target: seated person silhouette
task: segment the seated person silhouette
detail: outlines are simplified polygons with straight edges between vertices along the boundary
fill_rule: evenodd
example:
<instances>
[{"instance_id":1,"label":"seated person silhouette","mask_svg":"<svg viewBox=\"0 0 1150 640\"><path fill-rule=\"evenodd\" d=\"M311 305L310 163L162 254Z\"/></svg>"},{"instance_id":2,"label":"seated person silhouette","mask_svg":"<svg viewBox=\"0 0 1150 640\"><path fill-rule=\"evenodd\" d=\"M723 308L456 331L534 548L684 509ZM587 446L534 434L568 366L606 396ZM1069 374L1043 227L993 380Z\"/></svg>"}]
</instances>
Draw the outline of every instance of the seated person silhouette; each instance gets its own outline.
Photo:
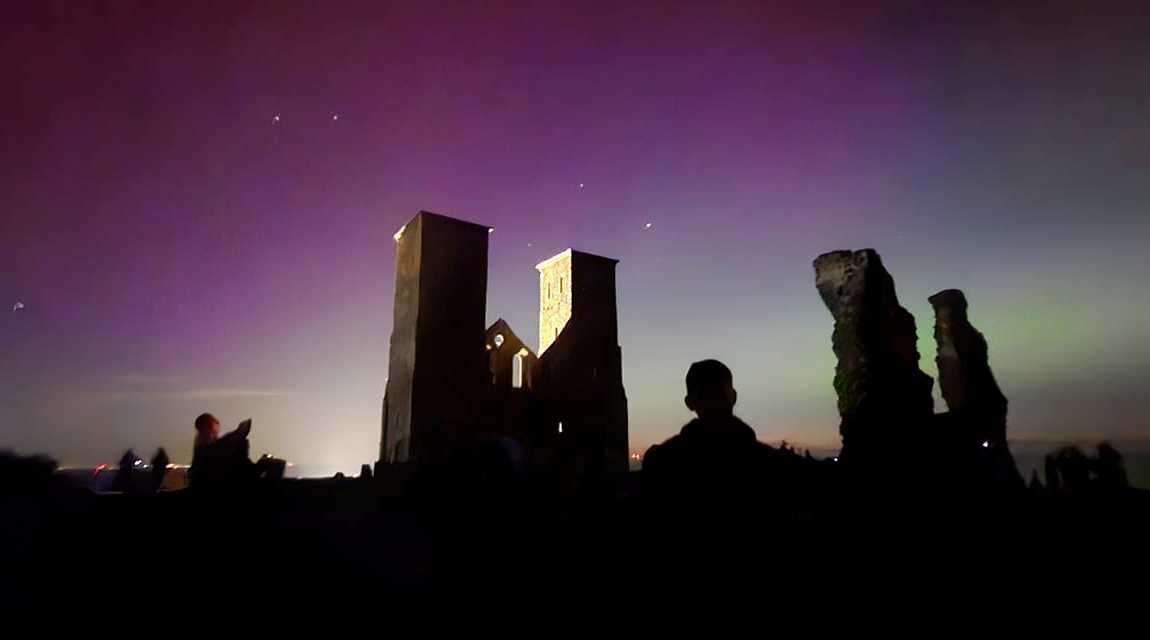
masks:
<instances>
[{"instance_id":1,"label":"seated person silhouette","mask_svg":"<svg viewBox=\"0 0 1150 640\"><path fill-rule=\"evenodd\" d=\"M765 489L775 452L771 447L759 442L753 429L732 413L737 397L730 368L714 359L693 363L687 372L685 404L699 416L683 427L679 434L658 445L652 446L644 456L641 474L642 491L644 495L660 498L720 498L739 494L758 493Z\"/></svg>"},{"instance_id":2,"label":"seated person silhouette","mask_svg":"<svg viewBox=\"0 0 1150 640\"><path fill-rule=\"evenodd\" d=\"M252 421L245 420L232 432L219 436L220 423L211 413L203 413L195 419L196 433L192 465L189 471L189 486L194 489L204 490L233 489L245 487L258 478L262 471L263 460L257 466L249 458L249 437Z\"/></svg>"}]
</instances>

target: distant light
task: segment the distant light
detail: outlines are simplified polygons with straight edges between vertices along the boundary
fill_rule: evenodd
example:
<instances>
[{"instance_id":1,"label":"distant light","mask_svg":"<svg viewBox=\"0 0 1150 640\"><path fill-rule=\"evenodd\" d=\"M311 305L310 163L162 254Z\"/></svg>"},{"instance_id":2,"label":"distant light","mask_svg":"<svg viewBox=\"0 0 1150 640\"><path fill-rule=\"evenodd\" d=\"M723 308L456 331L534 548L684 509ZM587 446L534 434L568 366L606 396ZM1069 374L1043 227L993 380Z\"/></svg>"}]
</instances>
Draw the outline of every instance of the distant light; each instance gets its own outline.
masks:
<instances>
[{"instance_id":1,"label":"distant light","mask_svg":"<svg viewBox=\"0 0 1150 640\"><path fill-rule=\"evenodd\" d=\"M273 122L280 122L280 117L278 114L273 116Z\"/></svg>"},{"instance_id":2,"label":"distant light","mask_svg":"<svg viewBox=\"0 0 1150 640\"><path fill-rule=\"evenodd\" d=\"M560 421L558 424L558 433L562 434L563 432L563 423Z\"/></svg>"},{"instance_id":3,"label":"distant light","mask_svg":"<svg viewBox=\"0 0 1150 640\"><path fill-rule=\"evenodd\" d=\"M528 244L527 242L527 247L530 248L534 245L533 244L529 242Z\"/></svg>"},{"instance_id":4,"label":"distant light","mask_svg":"<svg viewBox=\"0 0 1150 640\"><path fill-rule=\"evenodd\" d=\"M21 310L25 308L25 306L21 301L17 301L13 306L13 307L12 311L15 312Z\"/></svg>"},{"instance_id":5,"label":"distant light","mask_svg":"<svg viewBox=\"0 0 1150 640\"><path fill-rule=\"evenodd\" d=\"M989 441L983 441L982 446L984 448L989 448L990 444Z\"/></svg>"},{"instance_id":6,"label":"distant light","mask_svg":"<svg viewBox=\"0 0 1150 640\"><path fill-rule=\"evenodd\" d=\"M644 229L651 229L653 225L653 224L649 222L644 225Z\"/></svg>"},{"instance_id":7,"label":"distant light","mask_svg":"<svg viewBox=\"0 0 1150 640\"><path fill-rule=\"evenodd\" d=\"M502 334L495 334L493 341L496 348L501 347L504 343L505 339Z\"/></svg>"},{"instance_id":8,"label":"distant light","mask_svg":"<svg viewBox=\"0 0 1150 640\"><path fill-rule=\"evenodd\" d=\"M579 183L578 186L578 188L583 189L585 185L583 184L585 183Z\"/></svg>"},{"instance_id":9,"label":"distant light","mask_svg":"<svg viewBox=\"0 0 1150 640\"><path fill-rule=\"evenodd\" d=\"M489 234L493 233L495 229L492 227L487 229Z\"/></svg>"},{"instance_id":10,"label":"distant light","mask_svg":"<svg viewBox=\"0 0 1150 640\"><path fill-rule=\"evenodd\" d=\"M405 230L406 226L407 225L403 225L394 235L393 237L396 242L399 242Z\"/></svg>"},{"instance_id":11,"label":"distant light","mask_svg":"<svg viewBox=\"0 0 1150 640\"><path fill-rule=\"evenodd\" d=\"M339 115L337 114L333 114L332 119L333 121L337 121L339 119Z\"/></svg>"},{"instance_id":12,"label":"distant light","mask_svg":"<svg viewBox=\"0 0 1150 640\"><path fill-rule=\"evenodd\" d=\"M838 462L839 460L840 459L836 456L837 457L833 457L832 460L834 462Z\"/></svg>"}]
</instances>

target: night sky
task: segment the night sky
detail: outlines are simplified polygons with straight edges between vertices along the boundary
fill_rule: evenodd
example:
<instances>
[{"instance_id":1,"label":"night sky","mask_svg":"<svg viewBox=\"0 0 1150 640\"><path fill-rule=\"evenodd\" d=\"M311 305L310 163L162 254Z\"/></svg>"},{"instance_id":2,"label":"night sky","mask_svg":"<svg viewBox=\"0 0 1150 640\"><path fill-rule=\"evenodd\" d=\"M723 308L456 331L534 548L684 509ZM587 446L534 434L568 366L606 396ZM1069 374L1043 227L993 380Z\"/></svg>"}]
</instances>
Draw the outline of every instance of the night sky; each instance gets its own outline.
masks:
<instances>
[{"instance_id":1,"label":"night sky","mask_svg":"<svg viewBox=\"0 0 1150 640\"><path fill-rule=\"evenodd\" d=\"M162 444L177 461L190 458L194 415L211 410L228 426L254 417L253 451L350 471L376 458L391 322L395 231L421 208L492 225L488 319L504 317L529 344L537 344L538 282L534 264L568 247L618 258L620 325L633 451L676 433L689 416L682 403L683 374L691 361L716 356L731 365L741 397L737 411L767 441L837 444L830 317L814 289L812 259L826 250L875 247L894 276L902 302L917 318L923 369L936 377L929 295L946 287L966 290L973 322L989 339L992 367L1010 401L1012 438L1131 437L1150 432L1144 401L1150 347L1147 242L1150 237L1150 38L1142 4L1058 2L982 13L902 7L821 10L812 3L581 3L120 2L4 2L0 17L0 447L47 452L70 464L112 461L129 445L145 456Z\"/></svg>"}]
</instances>

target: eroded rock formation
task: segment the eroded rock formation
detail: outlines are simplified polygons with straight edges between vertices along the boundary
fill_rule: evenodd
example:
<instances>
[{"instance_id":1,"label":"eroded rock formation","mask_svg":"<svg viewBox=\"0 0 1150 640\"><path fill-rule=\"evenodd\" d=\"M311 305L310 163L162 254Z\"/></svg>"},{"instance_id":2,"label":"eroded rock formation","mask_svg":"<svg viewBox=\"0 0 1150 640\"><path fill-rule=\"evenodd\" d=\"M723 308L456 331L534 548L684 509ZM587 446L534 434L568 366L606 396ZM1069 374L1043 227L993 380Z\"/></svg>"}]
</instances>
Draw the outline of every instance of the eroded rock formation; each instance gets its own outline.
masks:
<instances>
[{"instance_id":1,"label":"eroded rock formation","mask_svg":"<svg viewBox=\"0 0 1150 640\"><path fill-rule=\"evenodd\" d=\"M1005 445L1007 400L1000 390L989 367L987 344L982 334L970 324L967 314L967 302L962 291L949 288L928 298L934 309L935 317L934 335L937 346L937 365L941 394L955 420L966 428L968 437L976 444L987 442L992 446Z\"/></svg>"},{"instance_id":2,"label":"eroded rock formation","mask_svg":"<svg viewBox=\"0 0 1150 640\"><path fill-rule=\"evenodd\" d=\"M836 251L820 255L814 262L817 290L834 319L833 348L838 360L834 382L841 419L840 430L843 442L842 460L856 462L881 461L899 457L902 452L921 446L933 414L932 379L920 370L915 321L912 315L899 304L892 278L873 248L856 251Z\"/></svg>"},{"instance_id":3,"label":"eroded rock formation","mask_svg":"<svg viewBox=\"0 0 1150 640\"><path fill-rule=\"evenodd\" d=\"M964 485L994 488L1023 488L1024 480L1018 472L1006 439L1007 400L999 388L989 366L987 343L981 333L970 324L967 314L967 302L962 290L947 289L928 298L935 311L936 360L941 393L949 409L949 414L937 416L936 423L939 461L952 467L952 472Z\"/></svg>"}]
</instances>

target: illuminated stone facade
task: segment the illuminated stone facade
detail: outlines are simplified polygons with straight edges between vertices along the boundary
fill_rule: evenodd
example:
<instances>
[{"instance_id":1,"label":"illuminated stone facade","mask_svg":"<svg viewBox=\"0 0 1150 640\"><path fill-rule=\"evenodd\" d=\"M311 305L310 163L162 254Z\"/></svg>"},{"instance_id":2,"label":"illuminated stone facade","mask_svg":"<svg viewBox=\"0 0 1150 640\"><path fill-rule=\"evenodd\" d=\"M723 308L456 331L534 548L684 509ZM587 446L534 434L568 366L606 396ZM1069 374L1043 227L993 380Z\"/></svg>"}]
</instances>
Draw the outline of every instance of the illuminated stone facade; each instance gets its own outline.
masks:
<instances>
[{"instance_id":1,"label":"illuminated stone facade","mask_svg":"<svg viewBox=\"0 0 1150 640\"><path fill-rule=\"evenodd\" d=\"M572 251L567 250L537 265L540 279L539 348L538 353L543 354L555 340L566 325L572 314Z\"/></svg>"},{"instance_id":2,"label":"illuminated stone facade","mask_svg":"<svg viewBox=\"0 0 1150 640\"><path fill-rule=\"evenodd\" d=\"M556 476L583 478L628 470L627 412L618 339L614 259L568 250L536 266L540 275L540 349L538 358L502 319L485 328L487 279L488 227L422 211L395 235L397 252L394 321L383 411L380 460L385 463L450 461L456 451L495 440L516 442L512 449L525 452L531 466Z\"/></svg>"},{"instance_id":3,"label":"illuminated stone facade","mask_svg":"<svg viewBox=\"0 0 1150 640\"><path fill-rule=\"evenodd\" d=\"M542 423L550 427L547 431L555 447L578 476L627 471L628 466L628 426L626 398L623 385L621 352L618 337L615 271L617 260L578 251L568 250L536 266L540 276L540 353L535 385Z\"/></svg>"},{"instance_id":4,"label":"illuminated stone facade","mask_svg":"<svg viewBox=\"0 0 1150 640\"><path fill-rule=\"evenodd\" d=\"M389 354L389 371L383 411L380 460L398 463L442 458L451 445L467 434L475 415L481 411L488 378L483 342L485 335L486 276L488 255L488 227L428 212L420 212L396 234L396 279L393 324Z\"/></svg>"}]
</instances>

